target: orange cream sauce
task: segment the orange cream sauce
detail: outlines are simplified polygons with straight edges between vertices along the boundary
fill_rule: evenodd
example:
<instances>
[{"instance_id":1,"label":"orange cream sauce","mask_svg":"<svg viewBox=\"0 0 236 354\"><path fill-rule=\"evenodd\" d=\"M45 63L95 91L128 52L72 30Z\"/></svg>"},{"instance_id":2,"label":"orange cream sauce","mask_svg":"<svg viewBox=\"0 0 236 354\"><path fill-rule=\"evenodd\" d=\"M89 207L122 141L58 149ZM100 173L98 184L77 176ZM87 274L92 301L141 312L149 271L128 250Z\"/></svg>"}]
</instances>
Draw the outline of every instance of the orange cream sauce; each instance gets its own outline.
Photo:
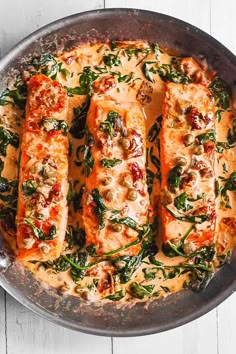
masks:
<instances>
[{"instance_id":1,"label":"orange cream sauce","mask_svg":"<svg viewBox=\"0 0 236 354\"><path fill-rule=\"evenodd\" d=\"M45 269L42 264L27 262L23 265L32 271L38 279L55 287L64 293L78 296L90 301L97 301L120 290L126 290L126 296L120 301L133 301L129 289L131 282L136 282L141 285L154 285L152 294L157 294L152 298L166 296L183 288L183 282L188 278L187 274L176 276L172 279L164 279L162 271L155 269L154 265L143 262L133 275L130 281L124 284L116 283L113 278L111 286L101 292L93 283L93 279L104 279L110 270L110 265L106 262L99 264L88 270L87 275L84 279L74 284L69 271L56 273L52 268ZM108 91L103 93L106 99L112 98L115 102L137 102L138 94L141 84L145 83L146 96L142 103L143 117L145 121L147 134L157 118L161 115L164 96L164 83L157 74L151 74L155 82L151 83L145 79L142 70L143 61L155 61L156 57L153 52L147 55L142 53L132 56L130 61L126 54L122 54L122 48L119 57L122 63L118 66L107 67L108 72L120 72L124 75L129 75L134 72L133 77L129 84L117 81L118 73L116 76L116 85ZM91 66L93 71L95 66L104 67L103 56L112 52L108 44L95 44L93 45L82 45L70 52L64 53L57 59L69 73L66 78L59 72L58 79L62 85L72 88L79 86L79 76L85 66ZM220 253L224 253L235 245L235 233L222 222L223 218L235 217L236 199L236 192L230 192L231 209L225 208L218 196L217 201L217 221L219 225L217 237L217 248ZM159 250L155 258L166 266L174 266L185 261L182 257L168 258L161 252L160 216L156 206L160 198L160 181L155 176L152 191L150 198L150 219L157 217L158 224L155 234ZM74 187L74 192L78 193L85 183L86 174L84 166L76 166L74 162L79 160L76 154L77 147L84 144L84 139L75 139L69 135L72 146L72 154L69 159L69 180ZM216 177L221 176L228 177L230 173L236 170L235 148L225 150L222 155L217 154L216 171ZM10 106L0 106L1 125L11 125L12 130L21 133L20 119L21 112ZM8 152L4 169L2 175L12 180L17 178L17 167L18 151L8 146ZM217 141L226 141L227 131L231 126L232 112L224 113L220 122L216 122L216 129ZM82 208L75 213L71 202L69 203L68 225L83 228ZM85 101L86 95L73 95L69 99L69 111L68 115L69 127L72 122L74 115L73 110ZM147 137L147 167L156 174L158 172L150 160L149 153L151 148L153 155L159 158L158 141L150 142ZM169 64L172 57L166 52L160 52L158 58L160 64ZM123 42L123 47L134 46L141 48L149 48L148 43ZM155 274L154 279L144 279L144 267L149 274L152 270ZM6 235L7 240L11 242L11 247L14 247L14 235ZM228 171L223 173L223 168L226 164ZM105 76L109 74L100 75L100 79Z\"/></svg>"}]
</instances>

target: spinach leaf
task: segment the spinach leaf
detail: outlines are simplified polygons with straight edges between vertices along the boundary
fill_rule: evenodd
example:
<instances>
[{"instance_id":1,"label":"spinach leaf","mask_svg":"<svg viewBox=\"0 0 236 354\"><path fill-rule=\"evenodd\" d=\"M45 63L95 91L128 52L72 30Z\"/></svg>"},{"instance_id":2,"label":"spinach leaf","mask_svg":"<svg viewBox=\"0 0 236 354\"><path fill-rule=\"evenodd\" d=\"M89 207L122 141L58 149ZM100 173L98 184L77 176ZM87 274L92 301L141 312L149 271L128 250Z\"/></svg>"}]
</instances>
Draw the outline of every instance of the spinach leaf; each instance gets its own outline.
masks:
<instances>
[{"instance_id":1,"label":"spinach leaf","mask_svg":"<svg viewBox=\"0 0 236 354\"><path fill-rule=\"evenodd\" d=\"M35 185L35 181L31 179L27 179L29 180L25 180L22 185L22 192L25 196L29 196L33 195L36 191L37 190L37 186Z\"/></svg>"},{"instance_id":2,"label":"spinach leaf","mask_svg":"<svg viewBox=\"0 0 236 354\"><path fill-rule=\"evenodd\" d=\"M154 149L153 146L150 148L150 152L149 154L150 160L153 165L156 169L155 177L160 181L161 181L161 174L160 161L159 159L153 152Z\"/></svg>"},{"instance_id":3,"label":"spinach leaf","mask_svg":"<svg viewBox=\"0 0 236 354\"><path fill-rule=\"evenodd\" d=\"M123 284L127 283L131 278L134 273L139 267L141 263L142 259L143 258L139 255L140 256L121 256L114 260L112 260L112 262L116 269L116 264L123 264L123 267L119 267L119 268L115 270L114 275L118 275L120 279L120 283Z\"/></svg>"},{"instance_id":4,"label":"spinach leaf","mask_svg":"<svg viewBox=\"0 0 236 354\"><path fill-rule=\"evenodd\" d=\"M227 138L229 145L232 145L236 143L236 120L235 118L232 122L232 129L229 129L227 134Z\"/></svg>"},{"instance_id":5,"label":"spinach leaf","mask_svg":"<svg viewBox=\"0 0 236 354\"><path fill-rule=\"evenodd\" d=\"M9 95L10 90L7 87L7 89L3 91L0 95L0 106L4 106L9 104L13 104L12 100L9 100L10 96Z\"/></svg>"},{"instance_id":6,"label":"spinach leaf","mask_svg":"<svg viewBox=\"0 0 236 354\"><path fill-rule=\"evenodd\" d=\"M4 177L0 177L0 200L1 200L10 207L15 209L16 208L18 192L18 182L17 180L9 181L5 178Z\"/></svg>"},{"instance_id":7,"label":"spinach leaf","mask_svg":"<svg viewBox=\"0 0 236 354\"><path fill-rule=\"evenodd\" d=\"M236 145L229 145L229 143L225 142L217 142L216 145L216 152L221 153L223 153L224 149L230 149L234 147Z\"/></svg>"},{"instance_id":8,"label":"spinach leaf","mask_svg":"<svg viewBox=\"0 0 236 354\"><path fill-rule=\"evenodd\" d=\"M221 122L222 116L223 115L225 111L220 109L219 109L215 112L215 116L218 122Z\"/></svg>"},{"instance_id":9,"label":"spinach leaf","mask_svg":"<svg viewBox=\"0 0 236 354\"><path fill-rule=\"evenodd\" d=\"M54 225L52 225L49 230L48 237L47 235L47 240L51 240L55 238L57 230L56 232L56 226Z\"/></svg>"},{"instance_id":10,"label":"spinach leaf","mask_svg":"<svg viewBox=\"0 0 236 354\"><path fill-rule=\"evenodd\" d=\"M159 65L156 71L157 71L162 81L167 82L165 81L175 82L173 83L187 84L193 81L183 72L177 70L173 65L169 64L161 64L163 65Z\"/></svg>"},{"instance_id":11,"label":"spinach leaf","mask_svg":"<svg viewBox=\"0 0 236 354\"><path fill-rule=\"evenodd\" d=\"M84 151L83 162L87 170L87 175L88 177L91 173L94 165L94 160L92 157L91 148L94 144L95 142L91 133L87 130L86 129L85 142L85 146Z\"/></svg>"},{"instance_id":12,"label":"spinach leaf","mask_svg":"<svg viewBox=\"0 0 236 354\"><path fill-rule=\"evenodd\" d=\"M9 191L10 187L8 180L5 178L0 176L0 192L3 193Z\"/></svg>"},{"instance_id":13,"label":"spinach leaf","mask_svg":"<svg viewBox=\"0 0 236 354\"><path fill-rule=\"evenodd\" d=\"M55 260L51 261L43 262L41 263L47 268L51 268L56 272L64 272L68 270L71 266L69 262L65 260L63 256L61 256Z\"/></svg>"},{"instance_id":14,"label":"spinach leaf","mask_svg":"<svg viewBox=\"0 0 236 354\"><path fill-rule=\"evenodd\" d=\"M213 95L216 101L216 105L223 108L225 110L229 108L230 102L230 91L225 82L220 78L216 76L217 77L214 77L212 81L208 87L211 92Z\"/></svg>"},{"instance_id":15,"label":"spinach leaf","mask_svg":"<svg viewBox=\"0 0 236 354\"><path fill-rule=\"evenodd\" d=\"M105 220L104 215L108 210L108 209L105 204L103 199L100 194L98 189L96 188L97 189L93 189L92 194L93 199L96 206L95 207L94 212L97 217L98 217L99 221L99 228L100 230L104 228L105 226Z\"/></svg>"},{"instance_id":16,"label":"spinach leaf","mask_svg":"<svg viewBox=\"0 0 236 354\"><path fill-rule=\"evenodd\" d=\"M144 54L144 57L151 53L151 49L149 48L138 48L132 47L128 47L123 49L128 58L128 62L129 61L135 56L137 57L140 54Z\"/></svg>"},{"instance_id":17,"label":"spinach leaf","mask_svg":"<svg viewBox=\"0 0 236 354\"><path fill-rule=\"evenodd\" d=\"M24 223L30 226L34 234L34 236L40 240L45 240L45 235L43 231L34 225L33 221L31 220L33 219L28 218L24 218Z\"/></svg>"},{"instance_id":18,"label":"spinach leaf","mask_svg":"<svg viewBox=\"0 0 236 354\"><path fill-rule=\"evenodd\" d=\"M85 94L83 89L80 87L72 87L74 88L65 86L63 87L65 88L67 92L69 97L73 97L73 95L83 95Z\"/></svg>"},{"instance_id":19,"label":"spinach leaf","mask_svg":"<svg viewBox=\"0 0 236 354\"><path fill-rule=\"evenodd\" d=\"M174 206L179 210L183 210L181 211L186 212L192 209L194 207L192 206L191 205L187 203L188 199L188 197L185 191L184 193L183 193L175 198L174 201Z\"/></svg>"},{"instance_id":20,"label":"spinach leaf","mask_svg":"<svg viewBox=\"0 0 236 354\"><path fill-rule=\"evenodd\" d=\"M225 183L225 184L221 191L221 195L224 195L224 197L227 193L227 191L235 191L236 189L236 171L235 171L231 173L228 179L224 179Z\"/></svg>"},{"instance_id":21,"label":"spinach leaf","mask_svg":"<svg viewBox=\"0 0 236 354\"><path fill-rule=\"evenodd\" d=\"M175 198L174 201L174 206L179 210L186 212L192 209L194 207L188 204L187 205L187 201L192 202L199 201L197 200L203 199L204 195L205 195L204 193L201 195L197 195L197 197L196 199L188 197L188 196L185 191L184 193L183 193Z\"/></svg>"},{"instance_id":22,"label":"spinach leaf","mask_svg":"<svg viewBox=\"0 0 236 354\"><path fill-rule=\"evenodd\" d=\"M154 180L155 176L154 172L147 168L146 170L147 176L147 182L149 196L152 193Z\"/></svg>"},{"instance_id":23,"label":"spinach leaf","mask_svg":"<svg viewBox=\"0 0 236 354\"><path fill-rule=\"evenodd\" d=\"M5 127L0 127L0 155L6 157L6 154L7 146L10 145L16 148L20 147L19 146L19 136L17 133L13 133L9 130L4 128Z\"/></svg>"},{"instance_id":24,"label":"spinach leaf","mask_svg":"<svg viewBox=\"0 0 236 354\"><path fill-rule=\"evenodd\" d=\"M169 293L170 291L170 289L168 287L164 286L160 286L164 292Z\"/></svg>"},{"instance_id":25,"label":"spinach leaf","mask_svg":"<svg viewBox=\"0 0 236 354\"><path fill-rule=\"evenodd\" d=\"M65 240L67 243L67 247L66 245L65 251L70 249L76 244L77 238L77 231L72 225L68 225L65 236Z\"/></svg>"},{"instance_id":26,"label":"spinach leaf","mask_svg":"<svg viewBox=\"0 0 236 354\"><path fill-rule=\"evenodd\" d=\"M97 256L96 252L97 252L98 245L94 244L92 244L88 246L87 245L86 250L91 257L95 257Z\"/></svg>"},{"instance_id":27,"label":"spinach leaf","mask_svg":"<svg viewBox=\"0 0 236 354\"><path fill-rule=\"evenodd\" d=\"M45 75L49 77L53 80L56 80L59 72L67 79L69 72L67 69L63 68L62 67L63 64L57 61L55 57L51 54L49 53L45 53L38 57L37 59L37 57L32 60L31 65L34 67L35 71L33 74L36 74L40 72Z\"/></svg>"},{"instance_id":28,"label":"spinach leaf","mask_svg":"<svg viewBox=\"0 0 236 354\"><path fill-rule=\"evenodd\" d=\"M0 94L0 106L4 106L10 104L14 104L20 108L20 109L24 109L25 107L27 95L27 87L25 83L22 80L20 76L18 76L15 83L14 82L13 89L9 90L11 89L8 88Z\"/></svg>"},{"instance_id":29,"label":"spinach leaf","mask_svg":"<svg viewBox=\"0 0 236 354\"><path fill-rule=\"evenodd\" d=\"M144 276L145 280L154 280L156 277L156 272L147 268L143 268L142 271L144 274Z\"/></svg>"},{"instance_id":30,"label":"spinach leaf","mask_svg":"<svg viewBox=\"0 0 236 354\"><path fill-rule=\"evenodd\" d=\"M40 240L46 241L54 239L56 235L56 227L57 226L53 225L50 227L48 235L46 236L43 231L39 228L33 223L32 219L28 218L24 218L24 223L30 226L34 234L34 236Z\"/></svg>"},{"instance_id":31,"label":"spinach leaf","mask_svg":"<svg viewBox=\"0 0 236 354\"><path fill-rule=\"evenodd\" d=\"M82 210L82 199L84 190L84 186L83 184L80 188L79 192L74 193L73 196L73 207L75 212L79 212L77 211Z\"/></svg>"},{"instance_id":32,"label":"spinach leaf","mask_svg":"<svg viewBox=\"0 0 236 354\"><path fill-rule=\"evenodd\" d=\"M85 101L81 106L73 108L74 117L72 123L72 125L69 131L72 136L77 139L82 139L85 134L86 120L87 115L90 103L90 96L87 96L86 100Z\"/></svg>"},{"instance_id":33,"label":"spinach leaf","mask_svg":"<svg viewBox=\"0 0 236 354\"><path fill-rule=\"evenodd\" d=\"M171 169L169 173L168 180L168 186L171 188L169 189L179 188L181 183L181 176L183 172L183 167L179 165L177 165Z\"/></svg>"},{"instance_id":34,"label":"spinach leaf","mask_svg":"<svg viewBox=\"0 0 236 354\"><path fill-rule=\"evenodd\" d=\"M213 277L214 276L214 272L210 271L205 271L197 269L192 269L189 275L190 276L190 280L184 282L183 287L186 288L193 290L195 292L200 292L204 290L207 286Z\"/></svg>"},{"instance_id":35,"label":"spinach leaf","mask_svg":"<svg viewBox=\"0 0 236 354\"><path fill-rule=\"evenodd\" d=\"M59 131L59 130L63 131L63 134L66 135L67 135L68 131L68 126L67 122L63 120L59 120L51 118L46 118L48 119L43 118L42 121L42 126L43 126L45 131L48 132L55 131Z\"/></svg>"},{"instance_id":36,"label":"spinach leaf","mask_svg":"<svg viewBox=\"0 0 236 354\"><path fill-rule=\"evenodd\" d=\"M91 151L91 147L85 146L83 161L84 164L87 170L87 175L88 177L91 173L94 165L94 159L92 157Z\"/></svg>"},{"instance_id":37,"label":"spinach leaf","mask_svg":"<svg viewBox=\"0 0 236 354\"><path fill-rule=\"evenodd\" d=\"M118 301L120 300L125 296L122 289L118 291L117 291L113 294L106 296L105 299L108 299L114 301Z\"/></svg>"},{"instance_id":38,"label":"spinach leaf","mask_svg":"<svg viewBox=\"0 0 236 354\"><path fill-rule=\"evenodd\" d=\"M110 136L112 140L113 137L113 128L116 128L116 123L118 119L120 120L121 118L118 113L114 111L110 111L105 121L101 122L99 127L100 131L105 132L103 133L108 133Z\"/></svg>"},{"instance_id":39,"label":"spinach leaf","mask_svg":"<svg viewBox=\"0 0 236 354\"><path fill-rule=\"evenodd\" d=\"M118 82L120 82L131 83L131 82L135 75L134 72L129 73L131 74L122 75L122 73L120 72L114 72L110 71L110 74L113 76L118 76ZM138 79L137 77L136 81Z\"/></svg>"},{"instance_id":40,"label":"spinach leaf","mask_svg":"<svg viewBox=\"0 0 236 354\"><path fill-rule=\"evenodd\" d=\"M161 129L162 115L161 115L157 117L155 122L150 129L148 133L148 139L150 143L155 142L155 141L159 134Z\"/></svg>"},{"instance_id":41,"label":"spinach leaf","mask_svg":"<svg viewBox=\"0 0 236 354\"><path fill-rule=\"evenodd\" d=\"M208 131L209 132L203 133L201 134L196 136L196 138L198 141L199 145L202 145L208 141L212 141L215 142L216 140L215 130L212 129Z\"/></svg>"},{"instance_id":42,"label":"spinach leaf","mask_svg":"<svg viewBox=\"0 0 236 354\"><path fill-rule=\"evenodd\" d=\"M112 54L108 54L103 56L103 61L105 65L111 68L113 66L119 66L121 63L121 61L118 55Z\"/></svg>"},{"instance_id":43,"label":"spinach leaf","mask_svg":"<svg viewBox=\"0 0 236 354\"><path fill-rule=\"evenodd\" d=\"M116 166L117 165L122 163L122 160L118 159L112 159L114 160L104 158L100 160L100 165L105 168L112 168Z\"/></svg>"},{"instance_id":44,"label":"spinach leaf","mask_svg":"<svg viewBox=\"0 0 236 354\"><path fill-rule=\"evenodd\" d=\"M130 284L130 289L131 295L137 298L142 299L146 297L150 297L155 286L153 285L141 285L136 282L134 282Z\"/></svg>"},{"instance_id":45,"label":"spinach leaf","mask_svg":"<svg viewBox=\"0 0 236 354\"><path fill-rule=\"evenodd\" d=\"M77 251L71 254L63 255L53 261L48 261L43 263L47 268L51 268L57 272L64 272L70 269L70 273L72 278L75 283L79 280L83 279L86 273L86 269L79 269L79 267L83 268L86 267L87 258L87 254L85 252L81 252L77 250ZM74 264L75 266L71 265Z\"/></svg>"},{"instance_id":46,"label":"spinach leaf","mask_svg":"<svg viewBox=\"0 0 236 354\"><path fill-rule=\"evenodd\" d=\"M78 95L88 95L90 98L93 92L93 87L92 85L95 80L99 77L98 73L92 71L90 66L86 66L83 68L83 72L80 73L79 82L80 86L78 87L70 88L66 86L65 87L69 95L69 96Z\"/></svg>"},{"instance_id":47,"label":"spinach leaf","mask_svg":"<svg viewBox=\"0 0 236 354\"><path fill-rule=\"evenodd\" d=\"M181 216L177 215L173 212L166 206L165 207L166 209L172 216L178 220L186 222L195 223L202 223L208 220L209 216L208 214L198 215L187 215Z\"/></svg>"},{"instance_id":48,"label":"spinach leaf","mask_svg":"<svg viewBox=\"0 0 236 354\"><path fill-rule=\"evenodd\" d=\"M67 255L70 259L72 261L77 265L81 267L83 267L86 265L87 259L87 255L85 252L81 252L77 251L76 252L70 255ZM86 270L84 270L78 269L72 266L70 272L72 278L75 283L84 278L86 274Z\"/></svg>"},{"instance_id":49,"label":"spinach leaf","mask_svg":"<svg viewBox=\"0 0 236 354\"><path fill-rule=\"evenodd\" d=\"M138 225L136 221L129 217L121 218L120 218L116 216L112 216L109 220L117 224L121 224L126 225L126 226L131 228L132 229L137 231L138 227Z\"/></svg>"},{"instance_id":50,"label":"spinach leaf","mask_svg":"<svg viewBox=\"0 0 236 354\"><path fill-rule=\"evenodd\" d=\"M4 162L0 157L0 176L4 168Z\"/></svg>"},{"instance_id":51,"label":"spinach leaf","mask_svg":"<svg viewBox=\"0 0 236 354\"><path fill-rule=\"evenodd\" d=\"M151 82L154 83L155 81L150 73L149 65L152 64L156 63L156 61L146 61L142 66L142 71L146 79ZM153 72L156 73L156 71Z\"/></svg>"}]
</instances>

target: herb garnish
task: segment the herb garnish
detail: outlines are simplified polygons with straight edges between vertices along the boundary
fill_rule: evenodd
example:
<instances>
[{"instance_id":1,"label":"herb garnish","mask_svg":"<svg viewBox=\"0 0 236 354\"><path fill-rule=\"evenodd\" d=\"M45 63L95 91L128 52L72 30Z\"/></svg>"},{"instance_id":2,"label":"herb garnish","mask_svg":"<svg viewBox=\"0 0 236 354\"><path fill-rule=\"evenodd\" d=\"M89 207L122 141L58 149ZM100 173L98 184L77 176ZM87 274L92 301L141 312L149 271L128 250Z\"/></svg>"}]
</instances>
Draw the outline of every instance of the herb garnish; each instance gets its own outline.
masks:
<instances>
[{"instance_id":1,"label":"herb garnish","mask_svg":"<svg viewBox=\"0 0 236 354\"><path fill-rule=\"evenodd\" d=\"M117 291L113 294L106 296L105 299L108 299L114 301L118 301L122 299L125 295L123 292L122 288L121 290Z\"/></svg>"},{"instance_id":2,"label":"herb garnish","mask_svg":"<svg viewBox=\"0 0 236 354\"><path fill-rule=\"evenodd\" d=\"M229 108L230 100L230 93L229 89L224 81L220 78L216 76L217 77L214 77L212 81L208 87L211 92L213 95L216 101L216 105L223 108L225 110Z\"/></svg>"},{"instance_id":3,"label":"herb garnish","mask_svg":"<svg viewBox=\"0 0 236 354\"><path fill-rule=\"evenodd\" d=\"M71 88L65 87L67 91L70 95L76 94L77 95L88 95L91 97L93 90L92 84L99 76L96 72L92 71L90 66L85 66L82 73L80 73L79 82L80 86L79 87Z\"/></svg>"},{"instance_id":4,"label":"herb garnish","mask_svg":"<svg viewBox=\"0 0 236 354\"><path fill-rule=\"evenodd\" d=\"M102 122L101 122L99 127L100 131L105 132L103 133L108 133L110 136L112 140L113 137L113 129L116 128L116 122L121 119L120 114L119 116L118 112L112 111L110 111L107 116L106 120Z\"/></svg>"},{"instance_id":5,"label":"herb garnish","mask_svg":"<svg viewBox=\"0 0 236 354\"><path fill-rule=\"evenodd\" d=\"M208 219L210 215L206 214L200 215L185 215L183 216L177 215L173 212L166 206L165 207L166 209L172 216L178 220L186 222L195 223L202 223L208 220Z\"/></svg>"},{"instance_id":6,"label":"herb garnish","mask_svg":"<svg viewBox=\"0 0 236 354\"><path fill-rule=\"evenodd\" d=\"M86 120L86 118L88 111L90 103L90 97L88 94L85 101L81 106L73 108L74 117L72 123L72 125L69 131L72 136L77 139L82 139L85 134Z\"/></svg>"},{"instance_id":7,"label":"herb garnish","mask_svg":"<svg viewBox=\"0 0 236 354\"><path fill-rule=\"evenodd\" d=\"M39 228L33 223L32 219L28 218L24 218L24 223L31 227L32 230L34 234L34 236L40 240L46 241L54 239L54 238L56 235L56 227L57 226L53 225L50 227L48 235L46 236L43 231Z\"/></svg>"},{"instance_id":8,"label":"herb garnish","mask_svg":"<svg viewBox=\"0 0 236 354\"><path fill-rule=\"evenodd\" d=\"M68 69L62 68L62 63L59 63L53 55L48 53L43 53L40 58L34 58L32 61L31 65L34 66L35 70L36 71L32 74L36 74L39 72L49 77L53 80L56 80L57 78L58 73L62 73L62 75L66 78L68 77L69 73Z\"/></svg>"},{"instance_id":9,"label":"herb garnish","mask_svg":"<svg viewBox=\"0 0 236 354\"><path fill-rule=\"evenodd\" d=\"M29 196L33 195L36 191L37 190L37 186L35 185L35 181L31 179L27 179L29 180L25 180L22 185L22 192L25 196Z\"/></svg>"},{"instance_id":10,"label":"herb garnish","mask_svg":"<svg viewBox=\"0 0 236 354\"><path fill-rule=\"evenodd\" d=\"M179 166L181 165L177 165L171 169L169 173L168 180L168 186L171 188L169 189L179 188L181 183L181 176L183 172L183 167Z\"/></svg>"},{"instance_id":11,"label":"herb garnish","mask_svg":"<svg viewBox=\"0 0 236 354\"><path fill-rule=\"evenodd\" d=\"M134 283L131 283L130 288L131 295L140 299L142 299L146 297L150 297L155 286L153 285L141 285L136 282L132 282Z\"/></svg>"},{"instance_id":12,"label":"herb garnish","mask_svg":"<svg viewBox=\"0 0 236 354\"><path fill-rule=\"evenodd\" d=\"M105 65L111 68L113 66L119 66L121 63L121 61L118 55L112 54L108 54L103 56L103 61Z\"/></svg>"},{"instance_id":13,"label":"herb garnish","mask_svg":"<svg viewBox=\"0 0 236 354\"><path fill-rule=\"evenodd\" d=\"M68 130L68 126L67 122L63 120L59 120L51 118L46 118L48 119L43 118L42 121L42 126L43 126L45 131L49 132L54 131L59 131L59 130L63 131L63 134L66 135L67 135Z\"/></svg>"},{"instance_id":14,"label":"herb garnish","mask_svg":"<svg viewBox=\"0 0 236 354\"><path fill-rule=\"evenodd\" d=\"M112 159L114 160L104 158L100 160L100 165L105 168L112 168L116 166L117 165L122 163L122 160L118 159Z\"/></svg>"},{"instance_id":15,"label":"herb garnish","mask_svg":"<svg viewBox=\"0 0 236 354\"><path fill-rule=\"evenodd\" d=\"M20 147L19 146L19 136L17 133L13 133L9 130L4 128L5 127L0 127L0 155L6 157L6 154L7 146L10 145L16 148Z\"/></svg>"},{"instance_id":16,"label":"herb garnish","mask_svg":"<svg viewBox=\"0 0 236 354\"><path fill-rule=\"evenodd\" d=\"M229 178L220 177L221 180L225 182L225 184L223 188L221 190L221 196L223 200L225 203L225 207L231 209L231 205L229 204L229 200L228 191L235 191L236 189L236 173L235 171L230 174Z\"/></svg>"},{"instance_id":17,"label":"herb garnish","mask_svg":"<svg viewBox=\"0 0 236 354\"><path fill-rule=\"evenodd\" d=\"M96 206L95 207L94 212L97 217L98 217L99 221L99 228L100 230L104 228L105 226L105 219L104 215L108 210L108 209L105 204L103 199L100 194L98 189L97 188L92 190L92 196Z\"/></svg>"},{"instance_id":18,"label":"herb garnish","mask_svg":"<svg viewBox=\"0 0 236 354\"><path fill-rule=\"evenodd\" d=\"M202 145L208 141L212 141L214 142L216 141L216 137L215 130L212 129L208 131L209 132L203 133L201 134L196 136L197 142L198 140L199 145Z\"/></svg>"}]
</instances>

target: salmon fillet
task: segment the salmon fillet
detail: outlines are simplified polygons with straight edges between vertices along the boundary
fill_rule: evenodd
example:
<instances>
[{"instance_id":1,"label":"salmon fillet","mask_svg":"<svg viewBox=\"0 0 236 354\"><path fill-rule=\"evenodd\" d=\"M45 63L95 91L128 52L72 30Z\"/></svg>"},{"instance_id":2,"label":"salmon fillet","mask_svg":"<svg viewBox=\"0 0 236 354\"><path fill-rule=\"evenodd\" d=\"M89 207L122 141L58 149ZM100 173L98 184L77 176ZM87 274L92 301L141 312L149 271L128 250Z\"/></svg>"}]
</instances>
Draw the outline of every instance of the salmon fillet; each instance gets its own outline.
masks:
<instances>
[{"instance_id":1,"label":"salmon fillet","mask_svg":"<svg viewBox=\"0 0 236 354\"><path fill-rule=\"evenodd\" d=\"M61 252L65 235L67 220L67 191L68 187L67 183L68 167L68 136L67 113L68 101L67 94L63 87L57 82L43 75L39 74L31 77L28 83L28 93L25 122L23 130L23 135L21 145L21 154L19 178L19 191L17 217L17 234L18 258L29 261L34 260L41 261L52 260L58 257Z\"/></svg>"},{"instance_id":2,"label":"salmon fillet","mask_svg":"<svg viewBox=\"0 0 236 354\"><path fill-rule=\"evenodd\" d=\"M110 99L99 98L99 95L94 95L91 102L87 118L87 137L84 162L87 167L87 176L83 201L83 216L86 234L86 246L95 246L96 252L99 256L115 251L115 255L137 255L140 250L140 231L143 225L147 223L147 215L149 203L149 198L147 190L145 164L146 160L145 123L140 104L135 102L119 104ZM129 246L133 241L134 245ZM116 251L121 248L120 252Z\"/></svg>"},{"instance_id":3,"label":"salmon fillet","mask_svg":"<svg viewBox=\"0 0 236 354\"><path fill-rule=\"evenodd\" d=\"M191 245L192 250L214 242L216 222L215 201L215 120L214 114L215 110L210 98L210 93L204 85L192 83L187 85L181 84L167 83L166 88L163 109L163 122L160 136L162 180L161 185L162 204L161 205L161 219L163 240L165 244L169 240L176 244L188 233L185 243Z\"/></svg>"}]
</instances>

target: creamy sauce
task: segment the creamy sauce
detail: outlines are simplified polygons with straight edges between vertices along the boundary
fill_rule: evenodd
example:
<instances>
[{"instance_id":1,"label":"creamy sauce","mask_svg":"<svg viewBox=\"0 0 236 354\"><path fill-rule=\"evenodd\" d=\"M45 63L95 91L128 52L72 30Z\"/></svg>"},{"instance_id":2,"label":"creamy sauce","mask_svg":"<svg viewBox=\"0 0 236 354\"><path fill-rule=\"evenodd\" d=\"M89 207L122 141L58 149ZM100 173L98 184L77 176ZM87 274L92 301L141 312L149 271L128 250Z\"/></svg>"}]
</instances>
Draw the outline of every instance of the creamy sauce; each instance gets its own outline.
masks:
<instances>
[{"instance_id":1,"label":"creamy sauce","mask_svg":"<svg viewBox=\"0 0 236 354\"><path fill-rule=\"evenodd\" d=\"M87 300L94 301L100 300L107 301L106 297L120 291L125 295L120 301L132 301L134 296L130 290L130 285L135 282L141 286L144 293L143 300L150 298L151 294L155 298L168 295L182 289L184 281L188 280L188 273L181 274L183 269L177 274L165 278L164 273L175 270L178 265L187 261L182 257L167 257L161 250L162 239L160 229L160 210L156 207L160 199L160 172L157 165L153 165L152 155L159 159L158 135L153 140L148 135L156 120L162 113L165 83L161 79L158 73L149 72L152 83L145 78L142 70L144 62L157 62L156 54L152 51L139 51L131 55L125 49L129 47L143 49L151 49L147 43L124 42L119 44L119 50L112 51L108 44L83 45L57 58L66 72L59 72L57 78L60 83L69 88L75 88L79 86L79 79L84 67L90 66L98 76L93 87L96 91L96 82L111 76L115 77L115 84L101 93L107 99L111 99L122 104L122 102L137 102L137 98L142 104L143 114L146 123L147 139L147 167L153 177L152 190L150 196L150 222L157 218L157 225L155 229L155 237L159 250L155 257L156 261L160 262L158 266L150 263L146 257L129 280L123 284L118 283L114 275L114 267L108 262L101 263L89 269L86 276L81 280L73 281L69 269L62 272L57 272L52 268L40 263L25 262L25 266L33 272L37 278L66 293L82 297ZM227 207L221 196L216 197L218 230L216 237L216 243L217 253L224 254L235 246L235 228L230 227L222 221L226 218L235 218L236 191L228 192L229 198L228 204L231 208ZM69 134L72 148L71 156L69 158L69 180L75 194L79 195L85 183L86 171L82 161L82 155L77 153L78 147L85 144L84 136L76 138ZM216 180L221 176L228 178L236 169L235 148L223 149L223 153L216 155ZM0 106L1 125L8 127L13 131L21 134L22 113L11 105ZM17 179L18 170L17 163L19 151L8 145L7 155L2 175L11 181ZM232 118L235 117L234 113L225 111L222 115L220 122L216 122L216 141L226 141L227 133L232 127ZM75 211L73 201L69 201L68 224L76 229L84 228L81 204ZM85 103L86 95L71 94L69 100L69 111L68 116L69 126L73 125L74 109ZM114 65L104 65L104 55L119 55L120 62ZM158 64L170 64L172 57L165 52L158 52ZM16 249L14 232L5 230L4 235L11 244L11 248ZM74 246L68 250L68 245L66 241L64 254L72 253L78 247ZM120 83L118 78L127 74L127 79ZM88 263L93 262L95 258L88 256ZM109 274L109 285L104 285ZM224 181L220 180L219 185L223 186ZM151 290L147 288L144 286L151 286ZM118 188L115 184L111 188ZM101 73L103 69L107 73ZM142 84L143 90L140 95ZM150 63L149 68L154 65Z\"/></svg>"}]
</instances>

